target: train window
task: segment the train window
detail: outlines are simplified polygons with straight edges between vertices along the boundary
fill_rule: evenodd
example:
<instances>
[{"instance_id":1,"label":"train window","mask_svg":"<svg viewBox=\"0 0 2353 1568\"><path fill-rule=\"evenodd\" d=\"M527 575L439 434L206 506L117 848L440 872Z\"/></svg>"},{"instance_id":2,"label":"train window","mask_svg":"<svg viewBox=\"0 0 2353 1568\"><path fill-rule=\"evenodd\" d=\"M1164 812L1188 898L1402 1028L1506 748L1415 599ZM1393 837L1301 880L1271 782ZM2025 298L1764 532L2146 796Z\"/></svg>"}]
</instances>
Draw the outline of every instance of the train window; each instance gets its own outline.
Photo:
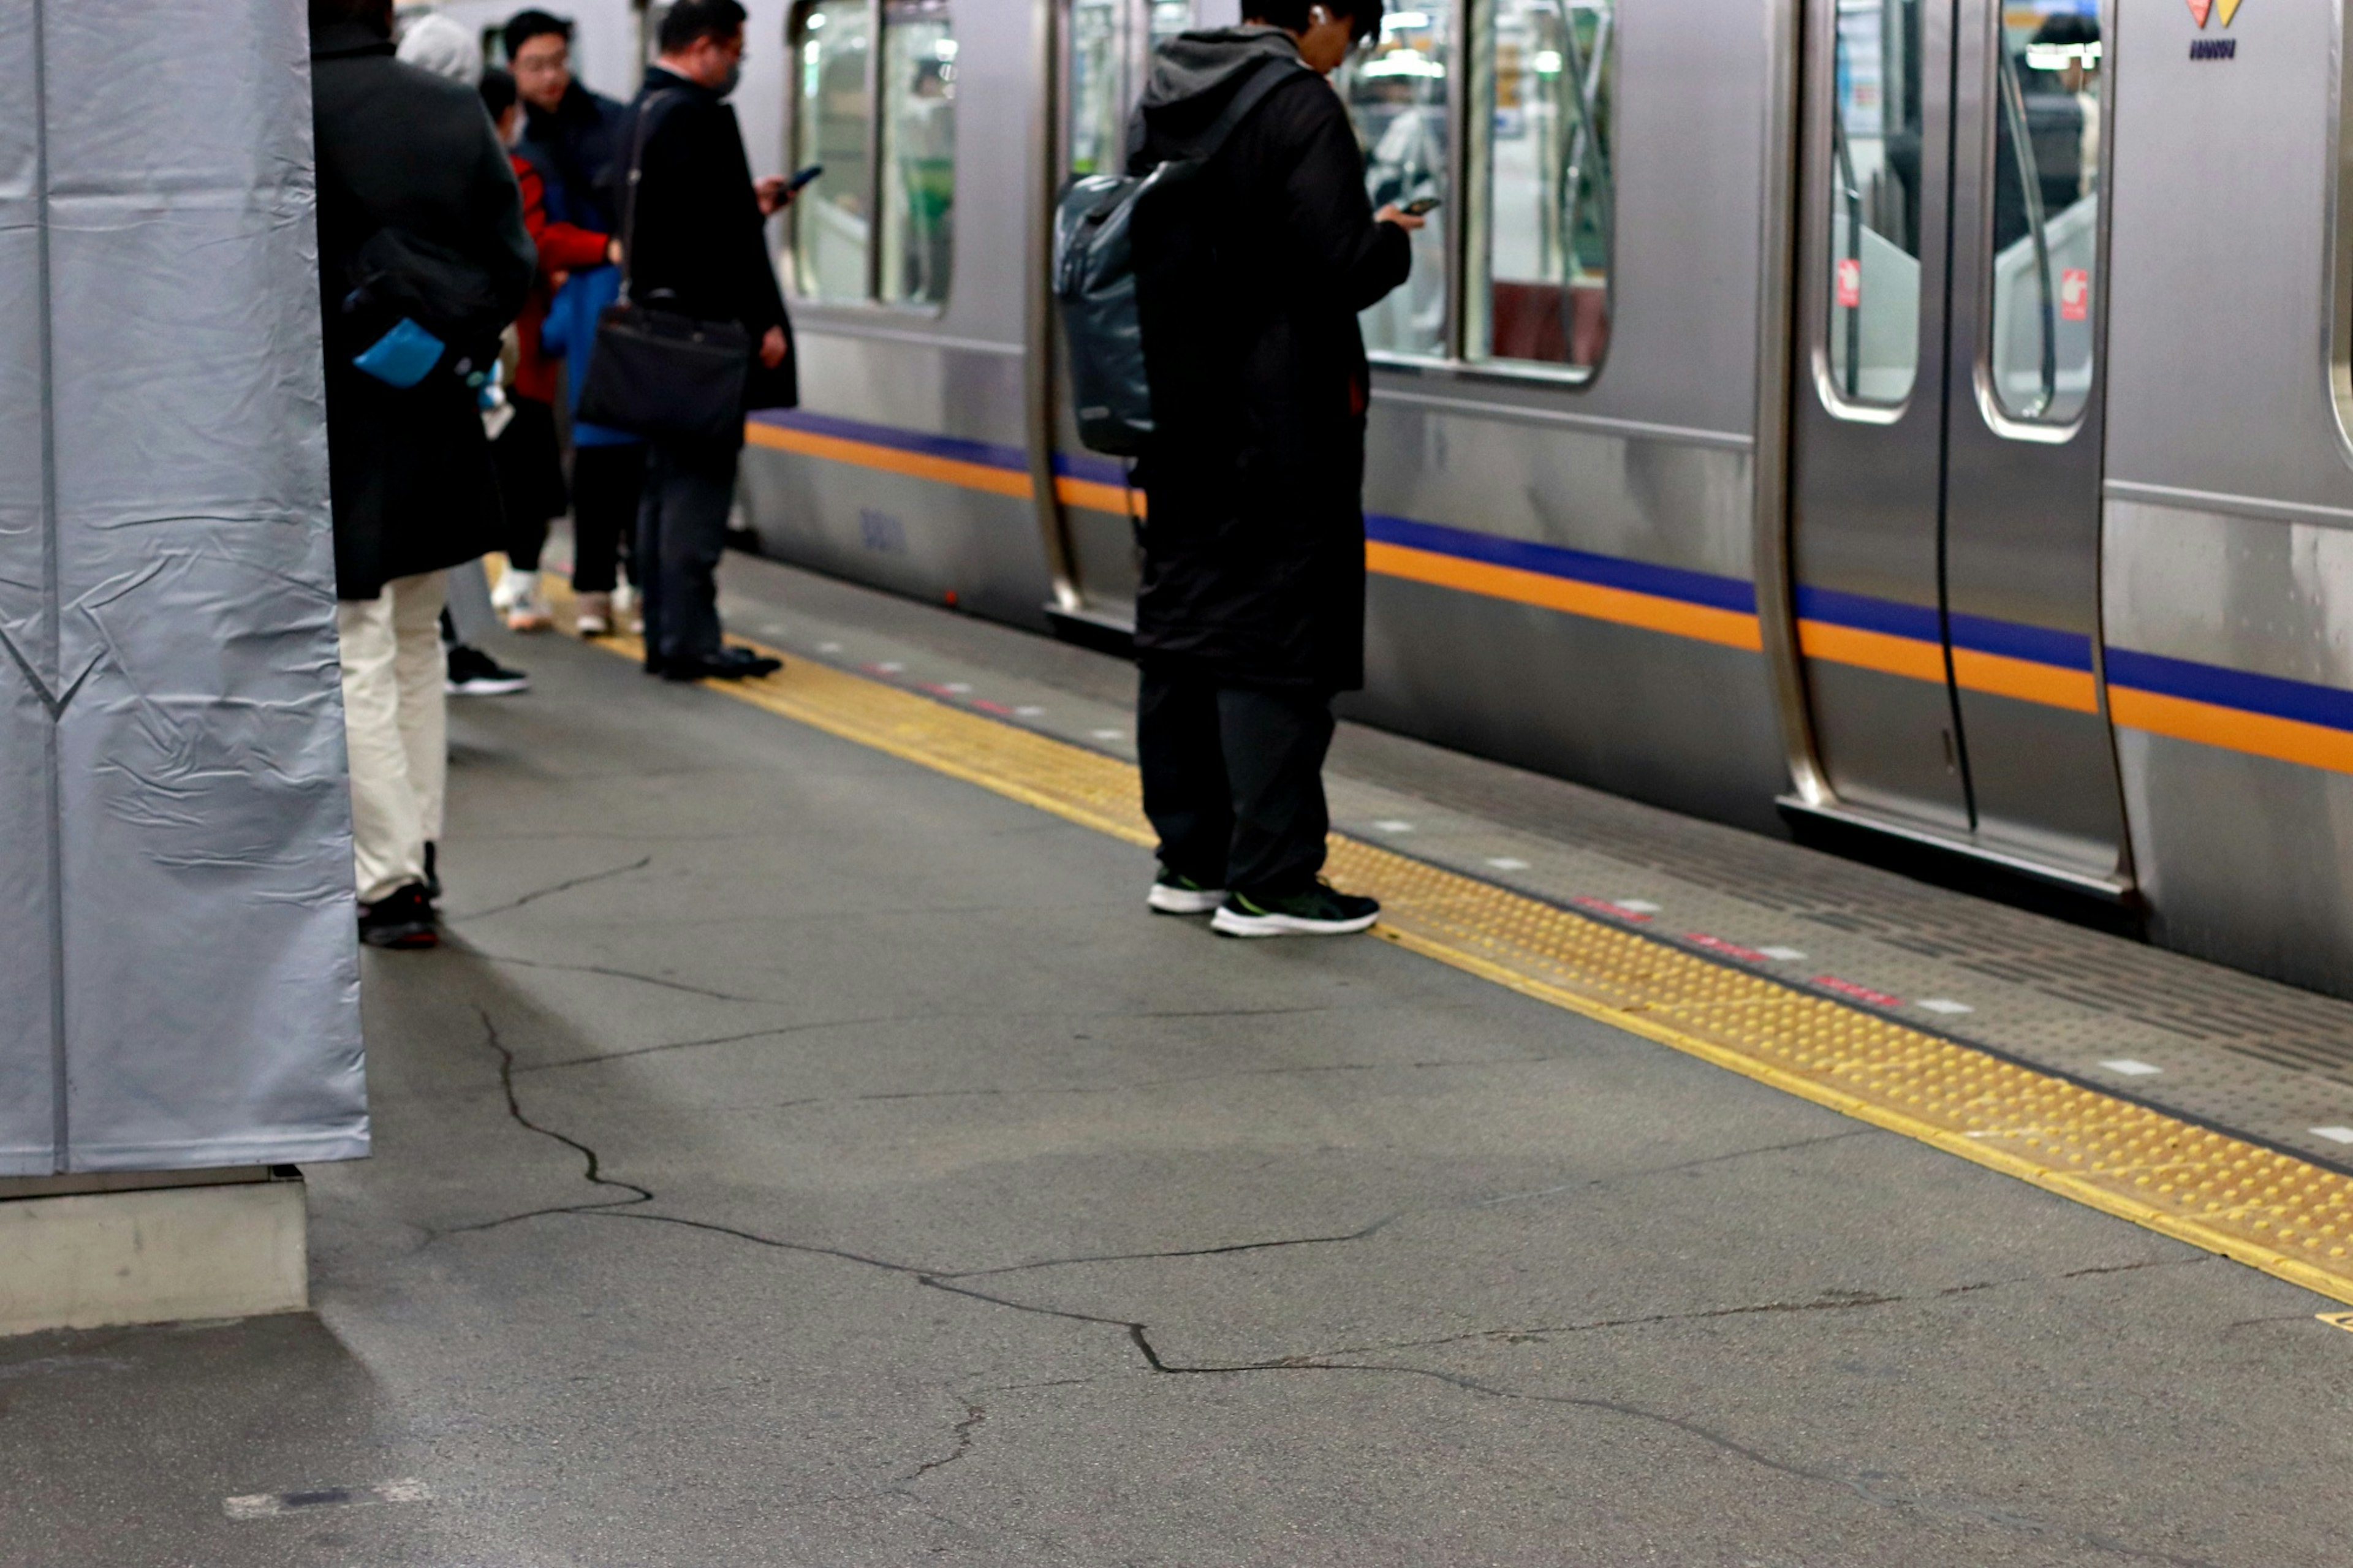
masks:
<instances>
[{"instance_id":1,"label":"train window","mask_svg":"<svg viewBox=\"0 0 2353 1568\"><path fill-rule=\"evenodd\" d=\"M1367 191L1374 207L1427 197L1449 200L1451 3L1427 3L1388 12L1382 17L1378 37L1344 66L1337 83L1366 153ZM1412 238L1413 264L1409 281L1364 313L1362 325L1366 346L1373 352L1423 356L1442 356L1448 350L1447 319L1449 215L1443 205Z\"/></svg>"},{"instance_id":2,"label":"train window","mask_svg":"<svg viewBox=\"0 0 2353 1568\"><path fill-rule=\"evenodd\" d=\"M946 0L889 0L884 8L882 87L880 299L892 303L938 304L947 296L952 247L955 186L955 106L957 49Z\"/></svg>"},{"instance_id":3,"label":"train window","mask_svg":"<svg viewBox=\"0 0 2353 1568\"><path fill-rule=\"evenodd\" d=\"M2086 405L2094 367L2091 283L2097 275L2102 45L2096 10L2024 15L2022 28L1997 16L1995 145L1989 289L1991 303L1989 380L1998 408L2012 419L2055 424L2072 423Z\"/></svg>"},{"instance_id":4,"label":"train window","mask_svg":"<svg viewBox=\"0 0 2353 1568\"><path fill-rule=\"evenodd\" d=\"M1605 353L1609 328L1609 277L1613 226L1611 118L1615 0L1491 0L1474 38L1481 90L1471 121L1478 187L1470 216L1474 250L1466 350L1472 358L1556 365L1589 374Z\"/></svg>"},{"instance_id":5,"label":"train window","mask_svg":"<svg viewBox=\"0 0 2353 1568\"><path fill-rule=\"evenodd\" d=\"M798 72L794 108L796 156L802 164L822 163L825 173L793 206L793 268L798 291L818 300L861 300L867 297L870 239L869 101L869 9L865 0L819 0L798 12L795 31Z\"/></svg>"},{"instance_id":6,"label":"train window","mask_svg":"<svg viewBox=\"0 0 2353 1568\"><path fill-rule=\"evenodd\" d=\"M1192 0L1147 0L1140 7L1131 0L1076 0L1070 16L1068 120L1065 129L1067 172L1074 176L1124 171L1127 117L1148 72L1151 48L1193 26Z\"/></svg>"},{"instance_id":7,"label":"train window","mask_svg":"<svg viewBox=\"0 0 2353 1568\"><path fill-rule=\"evenodd\" d=\"M1831 131L1830 276L1820 282L1830 296L1828 356L1832 388L1848 403L1897 405L1907 399L1916 376L1919 336L1922 116L1919 0L1837 0L1834 33L1834 105Z\"/></svg>"}]
</instances>

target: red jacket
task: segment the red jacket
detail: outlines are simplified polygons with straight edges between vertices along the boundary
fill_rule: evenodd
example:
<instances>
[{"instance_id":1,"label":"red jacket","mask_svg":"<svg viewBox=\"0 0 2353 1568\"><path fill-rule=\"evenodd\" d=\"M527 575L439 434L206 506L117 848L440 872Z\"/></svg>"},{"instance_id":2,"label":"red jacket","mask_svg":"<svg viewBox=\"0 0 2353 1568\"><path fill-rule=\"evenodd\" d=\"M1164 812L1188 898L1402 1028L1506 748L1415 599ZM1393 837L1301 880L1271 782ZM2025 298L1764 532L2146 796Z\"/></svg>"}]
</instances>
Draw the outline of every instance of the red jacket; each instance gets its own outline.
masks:
<instances>
[{"instance_id":1,"label":"red jacket","mask_svg":"<svg viewBox=\"0 0 2353 1568\"><path fill-rule=\"evenodd\" d=\"M522 192L525 226L537 249L538 264L533 285L516 323L520 348L512 395L553 405L558 395L558 367L542 353L541 331L554 290L555 275L605 264L609 237L569 224L549 221L545 210L543 184L540 174L524 157L509 155Z\"/></svg>"}]
</instances>

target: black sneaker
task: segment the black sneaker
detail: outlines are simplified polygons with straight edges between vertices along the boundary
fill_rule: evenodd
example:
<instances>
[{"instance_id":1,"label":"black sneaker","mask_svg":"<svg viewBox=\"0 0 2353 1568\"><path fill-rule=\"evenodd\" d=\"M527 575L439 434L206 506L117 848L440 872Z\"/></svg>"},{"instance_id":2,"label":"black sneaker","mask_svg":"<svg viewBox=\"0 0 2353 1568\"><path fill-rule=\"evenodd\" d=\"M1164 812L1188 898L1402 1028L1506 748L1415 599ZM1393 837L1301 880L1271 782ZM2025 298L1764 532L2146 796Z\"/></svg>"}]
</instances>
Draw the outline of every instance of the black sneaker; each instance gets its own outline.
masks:
<instances>
[{"instance_id":1,"label":"black sneaker","mask_svg":"<svg viewBox=\"0 0 2353 1568\"><path fill-rule=\"evenodd\" d=\"M1211 889L1164 867L1147 893L1147 906L1156 913L1187 916L1210 914L1227 900L1228 895L1224 889Z\"/></svg>"},{"instance_id":2,"label":"black sneaker","mask_svg":"<svg viewBox=\"0 0 2353 1568\"><path fill-rule=\"evenodd\" d=\"M1252 898L1238 892L1229 896L1213 916L1212 929L1222 935L1240 937L1268 937L1295 934L1334 935L1361 932L1374 924L1380 909L1376 899L1343 893L1320 881L1309 889L1291 896Z\"/></svg>"},{"instance_id":3,"label":"black sneaker","mask_svg":"<svg viewBox=\"0 0 2353 1568\"><path fill-rule=\"evenodd\" d=\"M360 906L357 926L361 942L372 947L398 950L427 949L438 945L438 921L422 883L408 883L372 904Z\"/></svg>"},{"instance_id":4,"label":"black sneaker","mask_svg":"<svg viewBox=\"0 0 2353 1568\"><path fill-rule=\"evenodd\" d=\"M489 696L515 694L529 689L530 681L526 673L501 666L485 652L460 643L448 649L445 690L448 696Z\"/></svg>"}]
</instances>

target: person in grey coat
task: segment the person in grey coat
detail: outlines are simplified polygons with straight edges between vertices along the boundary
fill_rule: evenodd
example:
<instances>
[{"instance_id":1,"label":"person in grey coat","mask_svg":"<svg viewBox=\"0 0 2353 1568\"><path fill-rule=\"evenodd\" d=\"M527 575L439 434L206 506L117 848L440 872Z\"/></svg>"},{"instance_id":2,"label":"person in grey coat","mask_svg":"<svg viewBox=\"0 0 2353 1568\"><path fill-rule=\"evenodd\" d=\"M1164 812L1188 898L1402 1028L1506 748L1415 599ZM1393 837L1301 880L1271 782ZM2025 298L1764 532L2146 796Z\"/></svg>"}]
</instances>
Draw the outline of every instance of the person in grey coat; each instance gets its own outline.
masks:
<instances>
[{"instance_id":1,"label":"person in grey coat","mask_svg":"<svg viewBox=\"0 0 2353 1568\"><path fill-rule=\"evenodd\" d=\"M446 570L494 548L501 521L499 495L472 380L494 355L497 332L522 304L536 263L511 165L473 89L396 60L390 0L310 0L327 431L361 938L377 946L429 946L436 940L427 847L439 835L445 771L444 664L438 629ZM442 325L447 350L405 385L362 366L421 314Z\"/></svg>"}]
</instances>

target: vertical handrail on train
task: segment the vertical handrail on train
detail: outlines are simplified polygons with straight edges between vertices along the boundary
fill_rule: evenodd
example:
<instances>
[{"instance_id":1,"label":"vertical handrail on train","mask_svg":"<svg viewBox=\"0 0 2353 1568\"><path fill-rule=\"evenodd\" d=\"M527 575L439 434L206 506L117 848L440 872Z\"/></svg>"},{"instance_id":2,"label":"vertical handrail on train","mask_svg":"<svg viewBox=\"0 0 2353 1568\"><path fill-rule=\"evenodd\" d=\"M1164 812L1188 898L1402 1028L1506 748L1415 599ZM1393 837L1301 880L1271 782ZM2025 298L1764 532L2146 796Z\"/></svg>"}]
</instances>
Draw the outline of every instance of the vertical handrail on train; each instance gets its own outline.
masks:
<instances>
[{"instance_id":1,"label":"vertical handrail on train","mask_svg":"<svg viewBox=\"0 0 2353 1568\"><path fill-rule=\"evenodd\" d=\"M1027 199L1032 205L1025 241L1025 442L1035 511L1056 609L1067 614L1079 611L1082 605L1054 475L1054 301L1051 278L1053 215L1058 184L1060 99L1061 94L1060 10L1068 0L1032 0L1032 80L1036 84L1026 153L1031 175Z\"/></svg>"},{"instance_id":2,"label":"vertical handrail on train","mask_svg":"<svg viewBox=\"0 0 2353 1568\"><path fill-rule=\"evenodd\" d=\"M1573 10L1564 10L1562 18L1564 76L1577 86L1578 118L1563 172L1564 190L1557 200L1563 219L1562 309L1565 339L1573 338L1573 288L1580 265L1577 233L1583 193L1589 184L1595 193L1603 227L1613 225L1614 213L1608 205L1609 177L1607 149L1593 132L1598 121L1599 82L1610 45L1614 11L1603 10L1597 19L1593 51L1588 60L1577 40ZM1585 166L1589 156L1596 171L1589 180ZM1565 344L1573 358L1573 344Z\"/></svg>"},{"instance_id":3,"label":"vertical handrail on train","mask_svg":"<svg viewBox=\"0 0 2353 1568\"><path fill-rule=\"evenodd\" d=\"M2038 163L2031 145L2015 56L2003 38L1997 37L1998 84L2004 119L2010 127L2014 159L2033 249L2039 306L2038 320L2041 336L2039 399L2023 414L2027 419L2042 418L2056 400L2056 319L2046 223Z\"/></svg>"}]
</instances>

